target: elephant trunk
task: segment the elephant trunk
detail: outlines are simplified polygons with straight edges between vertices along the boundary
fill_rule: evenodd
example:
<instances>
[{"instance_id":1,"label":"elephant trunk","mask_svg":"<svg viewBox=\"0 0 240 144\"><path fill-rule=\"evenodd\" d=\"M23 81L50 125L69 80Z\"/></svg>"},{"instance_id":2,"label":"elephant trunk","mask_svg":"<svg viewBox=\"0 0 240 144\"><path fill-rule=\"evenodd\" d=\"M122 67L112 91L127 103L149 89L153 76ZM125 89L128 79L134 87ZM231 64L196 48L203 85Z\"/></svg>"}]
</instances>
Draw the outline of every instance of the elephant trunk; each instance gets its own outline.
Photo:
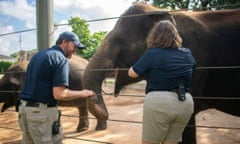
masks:
<instances>
[{"instance_id":1,"label":"elephant trunk","mask_svg":"<svg viewBox=\"0 0 240 144\"><path fill-rule=\"evenodd\" d=\"M102 64L98 64L94 65L96 64L90 62L84 74L83 81L83 88L93 90L96 94L96 96L88 99L88 108L91 113L96 117L97 121L97 125L95 129L98 130L103 130L107 128L107 120L109 115L107 110L101 91L102 93L102 83L106 76L107 76L108 72L106 67L104 68L100 67L100 65L102 66Z\"/></svg>"},{"instance_id":2,"label":"elephant trunk","mask_svg":"<svg viewBox=\"0 0 240 144\"><path fill-rule=\"evenodd\" d=\"M93 80L89 80L88 82L94 81L89 85L88 84L90 83L84 84L84 88L90 89L94 91L95 91L96 95L93 97L88 99L88 106L89 110L97 119L106 120L108 119L108 112L106 107L104 101L103 97L101 93L101 84L103 80L98 80L98 79L91 76L92 79L93 77Z\"/></svg>"},{"instance_id":3,"label":"elephant trunk","mask_svg":"<svg viewBox=\"0 0 240 144\"><path fill-rule=\"evenodd\" d=\"M97 102L97 101L91 99L91 97L88 101L88 106L89 110L97 119L102 120L107 120L108 118L108 112L104 102L102 103ZM103 96L98 96L101 97Z\"/></svg>"},{"instance_id":4,"label":"elephant trunk","mask_svg":"<svg viewBox=\"0 0 240 144\"><path fill-rule=\"evenodd\" d=\"M108 71L106 71L107 67L103 68L99 65L101 64L95 64L90 62L84 74L83 81L83 88L86 89L93 90L96 94L96 96L88 99L88 107L90 112L99 120L107 120L108 118L108 112L104 102L104 101L101 91L102 93L102 83L105 78Z\"/></svg>"}]
</instances>

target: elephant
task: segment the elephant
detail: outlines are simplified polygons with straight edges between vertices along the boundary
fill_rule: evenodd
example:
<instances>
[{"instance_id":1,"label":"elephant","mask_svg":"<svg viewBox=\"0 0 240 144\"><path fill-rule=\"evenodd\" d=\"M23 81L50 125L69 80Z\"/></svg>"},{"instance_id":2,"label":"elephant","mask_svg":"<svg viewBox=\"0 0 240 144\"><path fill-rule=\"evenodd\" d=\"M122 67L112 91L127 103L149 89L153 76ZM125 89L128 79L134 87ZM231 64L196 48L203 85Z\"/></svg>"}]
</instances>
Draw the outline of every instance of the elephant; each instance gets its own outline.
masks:
<instances>
[{"instance_id":1,"label":"elephant","mask_svg":"<svg viewBox=\"0 0 240 144\"><path fill-rule=\"evenodd\" d=\"M239 41L240 25L240 10L229 10L207 11L192 12L182 11L168 11L161 9L143 3L139 3L133 5L122 14L111 31L106 36L94 55L90 60L83 78L83 88L94 90L97 94L97 101L89 101L89 110L97 119L96 130L102 130L107 128L108 111L101 93L101 86L104 79L115 71L115 82L114 93L116 97L122 88L127 85L143 80L143 78L129 78L127 71L130 66L134 64L147 48L146 43L146 38L149 32L155 23L161 20L169 20L175 24L183 40L183 47L190 48L196 60L196 68L193 73L190 91L194 98L195 105L194 108L194 113L188 125L184 131L182 144L196 144L196 138L195 115L201 111L210 108L215 108L233 115L240 116L239 105L239 99L231 99L231 97L235 97L239 98L238 90L240 89L240 70L233 67L240 66L240 45Z\"/></svg>"},{"instance_id":2,"label":"elephant","mask_svg":"<svg viewBox=\"0 0 240 144\"><path fill-rule=\"evenodd\" d=\"M19 96L19 92L21 91L23 84L28 63L28 61L23 61L25 62L21 62L11 65L8 69L6 73L2 78L0 81L0 102L4 102L2 107L1 112L3 112L8 108L12 106L16 105L16 101ZM74 55L71 59L67 60L69 61L70 70L69 79L69 88L72 89L77 90L81 90L82 88L82 80L84 72L85 69L88 63L88 60L82 58ZM85 130L88 129L89 125L88 119L87 100L86 98L79 98L79 99L68 101L58 101L57 104L59 106L67 106L71 107L73 106L78 108L79 114L79 122L77 127L77 131L80 132Z\"/></svg>"}]
</instances>

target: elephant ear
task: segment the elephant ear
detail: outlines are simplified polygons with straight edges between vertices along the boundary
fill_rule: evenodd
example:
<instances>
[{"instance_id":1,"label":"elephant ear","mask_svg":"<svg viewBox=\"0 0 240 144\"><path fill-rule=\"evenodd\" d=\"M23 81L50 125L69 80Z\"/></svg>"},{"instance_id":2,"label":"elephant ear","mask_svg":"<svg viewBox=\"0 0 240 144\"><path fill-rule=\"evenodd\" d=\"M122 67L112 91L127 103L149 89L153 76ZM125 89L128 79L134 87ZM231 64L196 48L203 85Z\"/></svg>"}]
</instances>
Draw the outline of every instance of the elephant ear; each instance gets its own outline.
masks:
<instances>
[{"instance_id":1,"label":"elephant ear","mask_svg":"<svg viewBox=\"0 0 240 144\"><path fill-rule=\"evenodd\" d=\"M10 77L10 83L17 85L20 85L20 81L16 78L14 77Z\"/></svg>"}]
</instances>

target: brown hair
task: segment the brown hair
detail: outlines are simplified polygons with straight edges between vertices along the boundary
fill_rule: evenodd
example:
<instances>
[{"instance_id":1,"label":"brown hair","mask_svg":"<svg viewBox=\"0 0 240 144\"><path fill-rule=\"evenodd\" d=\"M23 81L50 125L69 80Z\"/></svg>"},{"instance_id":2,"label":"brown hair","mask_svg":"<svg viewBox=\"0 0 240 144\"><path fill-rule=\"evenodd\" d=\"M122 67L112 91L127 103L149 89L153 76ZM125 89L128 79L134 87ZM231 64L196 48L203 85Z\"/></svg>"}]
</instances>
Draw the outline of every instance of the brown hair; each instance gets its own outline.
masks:
<instances>
[{"instance_id":1,"label":"brown hair","mask_svg":"<svg viewBox=\"0 0 240 144\"><path fill-rule=\"evenodd\" d=\"M182 39L179 34L175 26L168 20L165 20L157 22L150 32L147 38L147 47L150 48L158 47L165 48L177 48L182 47Z\"/></svg>"}]
</instances>

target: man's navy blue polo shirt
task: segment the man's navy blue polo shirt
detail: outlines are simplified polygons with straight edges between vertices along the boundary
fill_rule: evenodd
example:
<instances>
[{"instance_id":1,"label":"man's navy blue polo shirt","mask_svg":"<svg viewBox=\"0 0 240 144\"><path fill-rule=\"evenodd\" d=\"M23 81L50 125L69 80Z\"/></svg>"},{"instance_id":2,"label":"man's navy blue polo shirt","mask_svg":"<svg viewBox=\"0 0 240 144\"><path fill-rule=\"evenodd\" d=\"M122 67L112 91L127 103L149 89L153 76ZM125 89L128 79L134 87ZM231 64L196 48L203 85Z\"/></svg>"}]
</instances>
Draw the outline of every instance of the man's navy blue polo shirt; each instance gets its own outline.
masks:
<instances>
[{"instance_id":1,"label":"man's navy blue polo shirt","mask_svg":"<svg viewBox=\"0 0 240 144\"><path fill-rule=\"evenodd\" d=\"M172 48L149 48L137 62L133 65L133 69L138 75L143 77L147 79L146 93L151 92L149 91L168 90L174 90L178 88L180 77L183 78L183 82L186 89L190 88L189 87L190 81L192 77L192 70L195 65L195 60L192 55L190 49L184 48L180 48L176 49Z\"/></svg>"},{"instance_id":2,"label":"man's navy blue polo shirt","mask_svg":"<svg viewBox=\"0 0 240 144\"><path fill-rule=\"evenodd\" d=\"M64 54L64 53L61 48L57 46L53 46L52 48L49 48L41 51L34 55L29 64L27 70L25 77L24 86L20 96L21 99L34 102L39 102L51 105L56 105L56 101L53 96L53 87L58 86L64 86L68 87L69 83L69 65L67 59Z\"/></svg>"}]
</instances>

